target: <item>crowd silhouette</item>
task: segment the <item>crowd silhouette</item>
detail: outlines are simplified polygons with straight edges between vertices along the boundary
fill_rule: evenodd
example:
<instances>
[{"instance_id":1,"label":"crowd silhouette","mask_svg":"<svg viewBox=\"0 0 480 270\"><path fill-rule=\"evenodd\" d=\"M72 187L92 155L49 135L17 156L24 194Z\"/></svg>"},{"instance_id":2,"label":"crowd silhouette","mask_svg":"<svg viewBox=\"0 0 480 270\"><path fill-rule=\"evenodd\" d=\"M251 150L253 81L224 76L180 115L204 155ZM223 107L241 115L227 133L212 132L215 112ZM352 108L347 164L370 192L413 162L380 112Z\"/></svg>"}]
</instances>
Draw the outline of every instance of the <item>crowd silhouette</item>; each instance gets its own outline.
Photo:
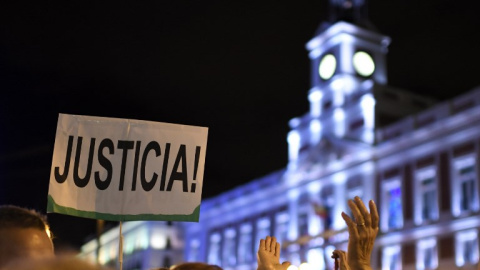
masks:
<instances>
[{"instance_id":1,"label":"crowd silhouette","mask_svg":"<svg viewBox=\"0 0 480 270\"><path fill-rule=\"evenodd\" d=\"M49 225L45 216L35 211L16 206L6 205L0 207L0 270L17 270L30 269L34 270L61 269L83 269L87 270L94 269L109 269L102 266L90 263L71 255L55 256L53 243ZM349 234L347 251L341 250L334 250L332 256L336 263L336 268L343 270L372 270L370 262L375 240L379 230L379 216L375 203L370 199L369 210L358 196L347 202L353 216L348 215L343 211L341 215L346 224ZM257 261L257 270L286 270L292 264L288 261L280 262L281 245L274 236L268 236L258 242ZM155 270L223 270L220 266L199 262L186 262L170 267L160 266Z\"/></svg>"}]
</instances>

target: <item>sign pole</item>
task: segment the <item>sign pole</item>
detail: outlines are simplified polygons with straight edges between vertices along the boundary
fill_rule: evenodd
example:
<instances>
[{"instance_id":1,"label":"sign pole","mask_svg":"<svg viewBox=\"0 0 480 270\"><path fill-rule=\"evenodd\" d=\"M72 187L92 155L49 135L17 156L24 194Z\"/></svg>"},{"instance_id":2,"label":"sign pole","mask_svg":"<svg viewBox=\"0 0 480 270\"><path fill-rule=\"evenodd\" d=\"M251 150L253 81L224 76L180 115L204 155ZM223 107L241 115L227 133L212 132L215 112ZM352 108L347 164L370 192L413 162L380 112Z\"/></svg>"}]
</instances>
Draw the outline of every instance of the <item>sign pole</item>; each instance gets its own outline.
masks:
<instances>
[{"instance_id":1,"label":"sign pole","mask_svg":"<svg viewBox=\"0 0 480 270\"><path fill-rule=\"evenodd\" d=\"M120 221L119 224L119 255L118 259L119 265L119 270L122 270L123 268L123 243L122 226L122 221Z\"/></svg>"},{"instance_id":2,"label":"sign pole","mask_svg":"<svg viewBox=\"0 0 480 270\"><path fill-rule=\"evenodd\" d=\"M101 240L101 236L103 232L104 224L104 220L97 219L96 222L96 239L97 243L96 256L96 260L97 264L100 264L100 256Z\"/></svg>"}]
</instances>

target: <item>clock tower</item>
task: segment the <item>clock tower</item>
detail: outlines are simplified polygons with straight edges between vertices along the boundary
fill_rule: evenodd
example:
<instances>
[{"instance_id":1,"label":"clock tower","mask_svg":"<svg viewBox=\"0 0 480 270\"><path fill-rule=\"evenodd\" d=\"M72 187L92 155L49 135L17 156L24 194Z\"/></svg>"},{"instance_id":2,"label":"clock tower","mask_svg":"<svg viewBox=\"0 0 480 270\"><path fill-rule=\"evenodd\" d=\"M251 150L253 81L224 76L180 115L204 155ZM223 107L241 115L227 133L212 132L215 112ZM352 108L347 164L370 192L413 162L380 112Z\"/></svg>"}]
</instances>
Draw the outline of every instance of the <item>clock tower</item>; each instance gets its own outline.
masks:
<instances>
[{"instance_id":1,"label":"clock tower","mask_svg":"<svg viewBox=\"0 0 480 270\"><path fill-rule=\"evenodd\" d=\"M376 144L375 131L378 126L387 124L407 115L428 107L432 102L413 95L405 91L387 86L387 77L386 56L390 42L390 38L379 33L367 18L367 0L329 0L330 18L321 24L313 37L306 45L311 65L311 87L308 93L310 108L309 114L290 120L291 131L288 136L290 168L300 164L305 167L309 164L327 163L340 159L349 153L358 152L360 148L371 148Z\"/></svg>"}]
</instances>

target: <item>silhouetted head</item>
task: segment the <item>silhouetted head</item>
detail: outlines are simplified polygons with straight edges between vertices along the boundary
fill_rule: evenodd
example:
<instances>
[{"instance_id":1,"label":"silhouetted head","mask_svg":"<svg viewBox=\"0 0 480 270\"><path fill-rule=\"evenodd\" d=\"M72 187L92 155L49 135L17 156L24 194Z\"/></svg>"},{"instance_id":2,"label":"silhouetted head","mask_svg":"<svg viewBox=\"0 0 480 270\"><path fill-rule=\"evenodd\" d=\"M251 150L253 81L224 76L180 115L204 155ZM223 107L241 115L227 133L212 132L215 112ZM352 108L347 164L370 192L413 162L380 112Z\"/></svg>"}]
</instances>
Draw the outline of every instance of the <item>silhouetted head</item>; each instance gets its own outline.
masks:
<instances>
[{"instance_id":1,"label":"silhouetted head","mask_svg":"<svg viewBox=\"0 0 480 270\"><path fill-rule=\"evenodd\" d=\"M169 269L173 270L223 270L221 267L204 263L198 262L187 262L185 263L179 264L174 266Z\"/></svg>"},{"instance_id":2,"label":"silhouetted head","mask_svg":"<svg viewBox=\"0 0 480 270\"><path fill-rule=\"evenodd\" d=\"M0 207L0 268L10 262L19 259L49 258L54 256L53 244L49 227L45 217L39 213L35 211L16 206L6 205Z\"/></svg>"}]
</instances>

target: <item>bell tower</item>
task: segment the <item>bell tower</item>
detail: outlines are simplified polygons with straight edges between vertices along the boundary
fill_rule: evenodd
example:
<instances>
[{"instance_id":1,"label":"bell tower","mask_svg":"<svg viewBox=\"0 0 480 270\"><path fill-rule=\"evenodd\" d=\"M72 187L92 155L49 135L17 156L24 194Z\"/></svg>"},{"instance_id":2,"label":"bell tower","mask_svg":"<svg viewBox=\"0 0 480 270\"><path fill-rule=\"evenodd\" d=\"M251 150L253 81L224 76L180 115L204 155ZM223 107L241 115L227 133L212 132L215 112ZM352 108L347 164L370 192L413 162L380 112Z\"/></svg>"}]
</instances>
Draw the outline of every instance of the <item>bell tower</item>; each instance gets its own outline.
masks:
<instances>
[{"instance_id":1,"label":"bell tower","mask_svg":"<svg viewBox=\"0 0 480 270\"><path fill-rule=\"evenodd\" d=\"M321 25L315 37L308 42L306 46L308 50L311 63L311 88L309 92L310 112L313 121L319 121L323 123L323 131L329 133L338 138L348 137L352 139L370 144L374 143L374 113L375 99L372 92L374 84L387 84L386 67L386 59L387 47L390 42L389 38L378 33L369 27L369 22L361 15L365 13L364 1L345 1L331 0L330 3L335 11L333 18L344 18L351 21L336 21ZM333 130L328 130L330 126Z\"/></svg>"},{"instance_id":2,"label":"bell tower","mask_svg":"<svg viewBox=\"0 0 480 270\"><path fill-rule=\"evenodd\" d=\"M386 54L390 39L386 36L377 33L367 18L366 0L330 0L330 17L328 21L322 23L317 30L314 37L306 44L311 65L311 86L308 96L310 107L309 114L301 118L292 119L290 124L293 129L289 135L289 145L300 150L312 147L326 140L346 140L368 145L372 145L374 141L375 117L375 106L376 100L373 94L374 84L387 84L386 69ZM296 152L293 148L289 150Z\"/></svg>"},{"instance_id":3,"label":"bell tower","mask_svg":"<svg viewBox=\"0 0 480 270\"><path fill-rule=\"evenodd\" d=\"M390 42L390 38L379 33L367 17L367 0L329 0L329 19L320 24L313 37L306 45L310 62L310 88L307 94L311 110L305 115L291 119L290 124L291 130L288 135L289 153L289 168L295 168L299 165L304 166L329 163L333 160L338 160L350 153L355 153L361 149L373 147L376 142L375 131L378 127L392 122L430 106L433 101L387 85L387 77L386 56Z\"/></svg>"}]
</instances>

